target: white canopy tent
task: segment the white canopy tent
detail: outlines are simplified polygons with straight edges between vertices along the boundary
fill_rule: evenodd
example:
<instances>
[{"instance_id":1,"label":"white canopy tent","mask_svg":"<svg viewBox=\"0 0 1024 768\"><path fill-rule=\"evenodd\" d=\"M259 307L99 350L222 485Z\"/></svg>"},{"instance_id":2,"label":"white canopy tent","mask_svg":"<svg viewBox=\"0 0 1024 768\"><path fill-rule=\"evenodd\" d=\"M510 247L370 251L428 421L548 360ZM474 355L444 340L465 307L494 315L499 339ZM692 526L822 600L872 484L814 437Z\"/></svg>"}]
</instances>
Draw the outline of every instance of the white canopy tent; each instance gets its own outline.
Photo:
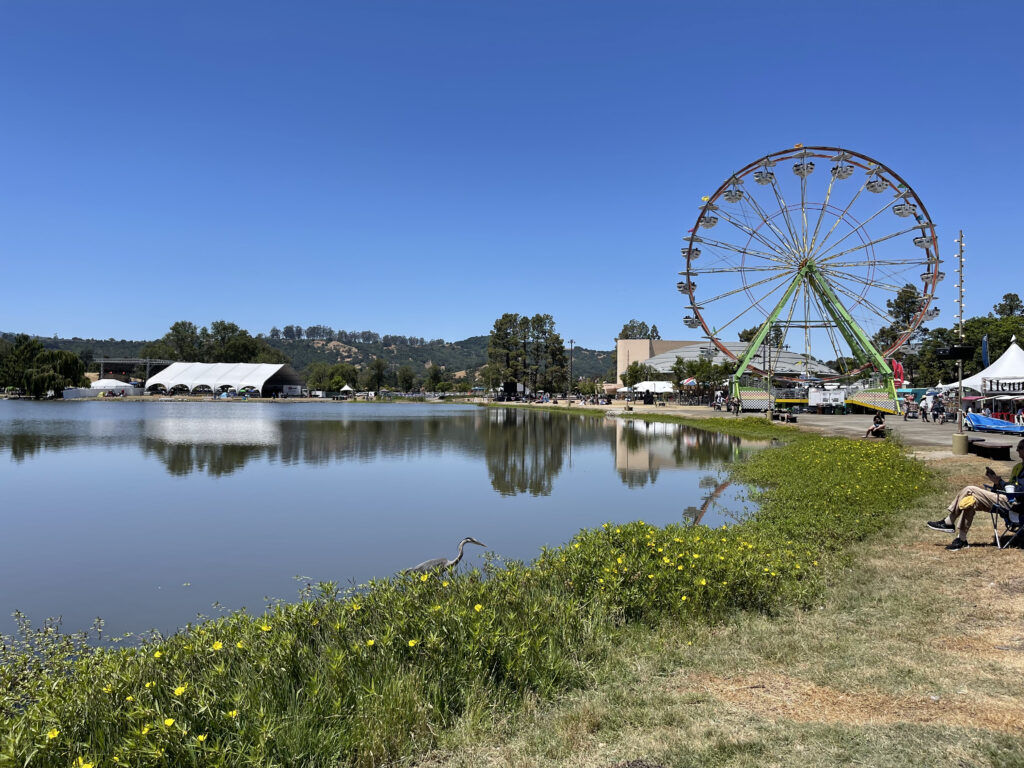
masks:
<instances>
[{"instance_id":1,"label":"white canopy tent","mask_svg":"<svg viewBox=\"0 0 1024 768\"><path fill-rule=\"evenodd\" d=\"M112 390L131 389L133 388L131 384L126 382L114 379L100 379L90 384L90 388L102 390Z\"/></svg>"},{"instance_id":2,"label":"white canopy tent","mask_svg":"<svg viewBox=\"0 0 1024 768\"><path fill-rule=\"evenodd\" d=\"M623 387L618 389L617 392L622 393L626 393L631 391L635 393L650 392L657 394L671 393L675 391L672 382L662 381L645 381L637 384L632 387Z\"/></svg>"},{"instance_id":3,"label":"white canopy tent","mask_svg":"<svg viewBox=\"0 0 1024 768\"><path fill-rule=\"evenodd\" d=\"M980 393L984 393L984 380L1001 379L1024 381L1024 350L1013 340L1003 354L986 369L970 377L963 379L962 383L964 388L973 390ZM956 389L959 385L958 381L945 385L939 384L938 388L945 390ZM986 394L997 394L994 392Z\"/></svg>"}]
</instances>

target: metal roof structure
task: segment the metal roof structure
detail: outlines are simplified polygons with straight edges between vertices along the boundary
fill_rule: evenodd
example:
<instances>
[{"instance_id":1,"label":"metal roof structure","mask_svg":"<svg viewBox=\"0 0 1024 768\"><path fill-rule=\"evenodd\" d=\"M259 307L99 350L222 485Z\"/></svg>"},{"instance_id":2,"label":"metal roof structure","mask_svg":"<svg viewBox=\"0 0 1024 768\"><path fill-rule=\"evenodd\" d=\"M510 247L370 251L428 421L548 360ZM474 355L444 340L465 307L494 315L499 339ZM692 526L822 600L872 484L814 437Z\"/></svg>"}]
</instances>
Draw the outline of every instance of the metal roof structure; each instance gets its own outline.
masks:
<instances>
[{"instance_id":1,"label":"metal roof structure","mask_svg":"<svg viewBox=\"0 0 1024 768\"><path fill-rule=\"evenodd\" d=\"M677 357L687 360L696 360L702 357L710 359L713 364L720 364L734 361L709 342L701 344L688 344L650 358L645 362L661 373L670 373ZM835 371L813 359L806 358L802 354L771 348L771 362L772 373L782 375L835 375ZM747 348L747 344L743 342L721 342L737 357L743 354ZM762 360L760 351L753 357L758 367L768 367L768 359ZM766 359L769 353L766 346L763 353Z\"/></svg>"},{"instance_id":2,"label":"metal roof structure","mask_svg":"<svg viewBox=\"0 0 1024 768\"><path fill-rule=\"evenodd\" d=\"M263 393L268 387L301 386L303 380L291 366L283 364L231 363L198 363L176 362L148 379L145 385L147 391L160 385L168 391L177 388L184 388L190 393L201 387L207 387L214 392L227 389L241 390L245 388L252 388Z\"/></svg>"}]
</instances>

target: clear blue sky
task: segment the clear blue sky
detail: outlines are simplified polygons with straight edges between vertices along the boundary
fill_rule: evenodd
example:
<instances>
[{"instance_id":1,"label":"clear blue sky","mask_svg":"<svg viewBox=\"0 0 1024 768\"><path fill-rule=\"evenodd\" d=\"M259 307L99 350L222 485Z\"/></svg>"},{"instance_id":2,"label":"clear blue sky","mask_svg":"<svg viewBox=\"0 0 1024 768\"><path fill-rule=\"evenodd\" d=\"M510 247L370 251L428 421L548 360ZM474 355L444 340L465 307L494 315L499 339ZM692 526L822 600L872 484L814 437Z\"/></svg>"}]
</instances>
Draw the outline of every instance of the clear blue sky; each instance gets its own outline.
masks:
<instances>
[{"instance_id":1,"label":"clear blue sky","mask_svg":"<svg viewBox=\"0 0 1024 768\"><path fill-rule=\"evenodd\" d=\"M681 322L686 304L675 288L682 237L694 223L700 199L747 162L797 143L846 146L881 160L912 184L936 221L947 274L958 228L965 229L968 248L968 314L984 314L1008 289L1024 294L1020 231L1024 74L1020 56L1024 6L1021 2L762 2L530 1L172 2L8 0L0 5L0 331L137 339L160 337L174 321L231 320L257 334L287 323L456 339L486 333L501 312L551 313L563 338L604 350L630 317L657 324L664 338L692 338ZM952 278L939 291L943 325L954 315Z\"/></svg>"}]
</instances>

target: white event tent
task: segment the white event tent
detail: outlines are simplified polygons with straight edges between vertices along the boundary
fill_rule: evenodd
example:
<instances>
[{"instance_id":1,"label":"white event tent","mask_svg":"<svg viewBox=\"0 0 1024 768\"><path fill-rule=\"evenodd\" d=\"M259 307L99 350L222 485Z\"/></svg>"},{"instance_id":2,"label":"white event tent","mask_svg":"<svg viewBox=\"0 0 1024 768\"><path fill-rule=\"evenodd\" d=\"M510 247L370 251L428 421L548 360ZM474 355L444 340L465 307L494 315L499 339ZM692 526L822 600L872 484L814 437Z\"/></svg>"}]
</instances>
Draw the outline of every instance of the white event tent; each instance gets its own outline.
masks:
<instances>
[{"instance_id":1,"label":"white event tent","mask_svg":"<svg viewBox=\"0 0 1024 768\"><path fill-rule=\"evenodd\" d=\"M980 393L996 395L997 391L986 391L985 380L1002 380L1018 382L1024 385L1024 351L1013 339L1005 352L994 362L984 370L970 377L963 379L962 383L964 388L974 390ZM956 389L959 385L958 381L945 385L939 384L938 388L945 390Z\"/></svg>"},{"instance_id":2,"label":"white event tent","mask_svg":"<svg viewBox=\"0 0 1024 768\"><path fill-rule=\"evenodd\" d=\"M211 393L231 389L241 392L246 388L258 391L264 396L274 393L297 395L301 393L302 380L290 365L276 364L223 363L198 363L178 362L171 365L148 379L145 385L146 391L183 389L190 393L208 389Z\"/></svg>"},{"instance_id":3,"label":"white event tent","mask_svg":"<svg viewBox=\"0 0 1024 768\"><path fill-rule=\"evenodd\" d=\"M648 392L659 394L675 392L672 382L662 381L644 381L633 386L632 388L626 387L620 388L616 391L622 393L631 391L635 393Z\"/></svg>"}]
</instances>

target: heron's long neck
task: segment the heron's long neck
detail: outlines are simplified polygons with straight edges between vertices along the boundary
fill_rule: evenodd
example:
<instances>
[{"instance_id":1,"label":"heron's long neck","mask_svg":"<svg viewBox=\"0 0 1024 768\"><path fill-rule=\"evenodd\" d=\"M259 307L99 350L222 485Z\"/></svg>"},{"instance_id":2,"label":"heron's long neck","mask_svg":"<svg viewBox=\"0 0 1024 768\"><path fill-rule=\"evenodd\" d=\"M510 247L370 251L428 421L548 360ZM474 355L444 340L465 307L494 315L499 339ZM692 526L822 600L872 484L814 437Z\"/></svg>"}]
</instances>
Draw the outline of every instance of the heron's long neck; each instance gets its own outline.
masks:
<instances>
[{"instance_id":1,"label":"heron's long neck","mask_svg":"<svg viewBox=\"0 0 1024 768\"><path fill-rule=\"evenodd\" d=\"M451 562L451 568L458 564L461 560L463 556L463 552L466 541L464 540L459 543L459 549L457 557Z\"/></svg>"}]
</instances>

